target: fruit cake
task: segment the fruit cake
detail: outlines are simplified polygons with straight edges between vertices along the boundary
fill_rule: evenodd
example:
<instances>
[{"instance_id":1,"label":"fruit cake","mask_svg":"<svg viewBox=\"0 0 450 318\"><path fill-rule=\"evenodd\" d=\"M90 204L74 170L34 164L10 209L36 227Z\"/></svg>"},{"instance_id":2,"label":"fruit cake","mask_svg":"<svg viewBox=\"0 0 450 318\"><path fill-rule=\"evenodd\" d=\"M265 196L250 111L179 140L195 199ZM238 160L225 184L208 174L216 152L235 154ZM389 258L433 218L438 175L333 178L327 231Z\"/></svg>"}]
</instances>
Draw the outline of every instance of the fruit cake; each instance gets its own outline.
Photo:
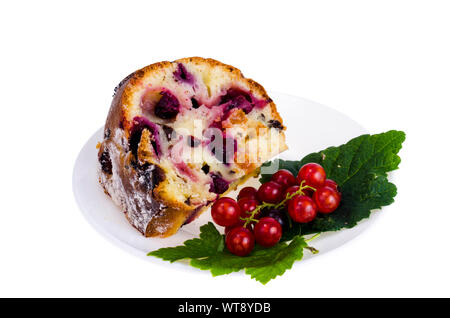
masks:
<instances>
[{"instance_id":1,"label":"fruit cake","mask_svg":"<svg viewBox=\"0 0 450 318\"><path fill-rule=\"evenodd\" d=\"M212 59L194 57L168 62L159 62L140 69L124 78L116 88L104 129L103 141L99 145L98 159L99 163L99 180L105 191L124 212L130 224L147 237L159 236L166 237L176 233L181 226L190 222L218 198L257 173L261 164L286 149L284 127L275 105L261 85L243 76L240 70Z\"/></svg>"}]
</instances>

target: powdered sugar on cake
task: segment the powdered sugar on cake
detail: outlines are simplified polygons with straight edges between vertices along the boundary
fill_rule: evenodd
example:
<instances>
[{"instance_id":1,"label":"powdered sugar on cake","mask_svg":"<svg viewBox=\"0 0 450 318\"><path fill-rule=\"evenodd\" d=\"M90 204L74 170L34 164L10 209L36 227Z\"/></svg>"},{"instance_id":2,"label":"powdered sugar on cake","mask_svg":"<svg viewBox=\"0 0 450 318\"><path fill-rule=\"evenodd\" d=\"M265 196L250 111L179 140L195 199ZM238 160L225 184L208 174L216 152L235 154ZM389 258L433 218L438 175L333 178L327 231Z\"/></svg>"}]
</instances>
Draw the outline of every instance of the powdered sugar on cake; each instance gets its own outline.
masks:
<instances>
[{"instance_id":1,"label":"powdered sugar on cake","mask_svg":"<svg viewBox=\"0 0 450 318\"><path fill-rule=\"evenodd\" d=\"M114 137L108 145L108 151L112 164L112 175L105 175L99 165L99 175L100 181L116 205L120 206L133 226L142 233L145 234L146 228L148 224L155 214L155 209L148 209L148 205L155 205L156 210L162 210L164 205L156 201L152 196L151 191L147 192L137 191L126 191L123 182L123 178L120 177L121 173L118 169L122 166L121 160L124 160L123 155L128 154L128 142L124 134L123 130L119 128L115 130ZM135 174L131 176L129 180L130 184L144 184L144 176ZM149 167L150 171L154 170L154 167ZM162 234L165 228L160 228Z\"/></svg>"}]
</instances>

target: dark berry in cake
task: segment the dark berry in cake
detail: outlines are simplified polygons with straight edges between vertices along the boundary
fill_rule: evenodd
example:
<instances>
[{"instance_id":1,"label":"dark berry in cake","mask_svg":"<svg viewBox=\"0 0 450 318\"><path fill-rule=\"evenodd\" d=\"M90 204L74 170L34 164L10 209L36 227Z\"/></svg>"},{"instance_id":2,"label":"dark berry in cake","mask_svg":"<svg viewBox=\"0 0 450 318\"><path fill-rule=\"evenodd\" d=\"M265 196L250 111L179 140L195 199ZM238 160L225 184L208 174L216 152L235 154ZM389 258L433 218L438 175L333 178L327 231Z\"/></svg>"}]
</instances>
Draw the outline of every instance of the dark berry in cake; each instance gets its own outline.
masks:
<instances>
[{"instance_id":1,"label":"dark berry in cake","mask_svg":"<svg viewBox=\"0 0 450 318\"><path fill-rule=\"evenodd\" d=\"M210 166L206 164L204 164L201 169L202 169L202 171L206 174L208 174L210 170Z\"/></svg>"},{"instance_id":2,"label":"dark berry in cake","mask_svg":"<svg viewBox=\"0 0 450 318\"><path fill-rule=\"evenodd\" d=\"M161 98L155 106L154 112L157 117L164 119L172 119L176 117L179 112L180 106L178 99L170 92L168 91L163 91L160 93L162 96Z\"/></svg>"},{"instance_id":3,"label":"dark berry in cake","mask_svg":"<svg viewBox=\"0 0 450 318\"><path fill-rule=\"evenodd\" d=\"M176 80L182 82L188 83L189 84L193 84L194 82L194 76L186 70L185 66L181 63L178 63L176 71L173 74Z\"/></svg>"},{"instance_id":4,"label":"dark berry in cake","mask_svg":"<svg viewBox=\"0 0 450 318\"><path fill-rule=\"evenodd\" d=\"M221 104L223 104L232 100L238 97L239 96L243 96L247 101L251 102L252 100L250 95L242 90L237 88L231 88L227 90L226 94L221 97Z\"/></svg>"},{"instance_id":5,"label":"dark berry in cake","mask_svg":"<svg viewBox=\"0 0 450 318\"><path fill-rule=\"evenodd\" d=\"M104 150L100 156L99 161L100 162L102 171L108 174L112 174L112 164L109 153L107 150Z\"/></svg>"},{"instance_id":6,"label":"dark berry in cake","mask_svg":"<svg viewBox=\"0 0 450 318\"><path fill-rule=\"evenodd\" d=\"M146 118L141 116L136 116L133 120L133 125L131 129L129 140L129 146L132 153L137 157L137 152L140 140L141 140L142 132L144 129L148 129L152 135L152 145L157 156L161 153L161 148L159 136L158 126Z\"/></svg>"},{"instance_id":7,"label":"dark berry in cake","mask_svg":"<svg viewBox=\"0 0 450 318\"><path fill-rule=\"evenodd\" d=\"M221 97L221 104L227 104L225 111L226 112L232 109L237 108L241 109L247 114L252 111L253 108L251 96L247 93L239 89L231 88L227 92L224 96Z\"/></svg>"},{"instance_id":8,"label":"dark berry in cake","mask_svg":"<svg viewBox=\"0 0 450 318\"><path fill-rule=\"evenodd\" d=\"M210 192L215 192L213 193L221 194L228 190L229 186L229 182L222 178L220 175L216 174L211 174L212 182L210 186Z\"/></svg>"},{"instance_id":9,"label":"dark berry in cake","mask_svg":"<svg viewBox=\"0 0 450 318\"><path fill-rule=\"evenodd\" d=\"M284 126L277 120L269 120L268 125L269 128L275 128L281 130L285 129L284 128Z\"/></svg>"},{"instance_id":10,"label":"dark berry in cake","mask_svg":"<svg viewBox=\"0 0 450 318\"><path fill-rule=\"evenodd\" d=\"M195 109L199 108L200 106L199 102L194 98L191 98L192 107Z\"/></svg>"}]
</instances>

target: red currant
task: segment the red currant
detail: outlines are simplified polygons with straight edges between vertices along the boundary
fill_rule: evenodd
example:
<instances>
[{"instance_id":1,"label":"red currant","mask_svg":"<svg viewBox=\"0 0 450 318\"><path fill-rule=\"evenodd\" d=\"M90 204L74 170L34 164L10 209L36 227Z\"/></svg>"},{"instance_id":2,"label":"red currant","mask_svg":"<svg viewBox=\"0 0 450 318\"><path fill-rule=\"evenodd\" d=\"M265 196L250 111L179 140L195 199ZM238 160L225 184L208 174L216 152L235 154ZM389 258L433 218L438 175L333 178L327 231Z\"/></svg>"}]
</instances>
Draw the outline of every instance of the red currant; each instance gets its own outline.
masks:
<instances>
[{"instance_id":1,"label":"red currant","mask_svg":"<svg viewBox=\"0 0 450 318\"><path fill-rule=\"evenodd\" d=\"M284 192L283 196L286 197L287 195L291 195L296 192L300 189L300 186L296 185L292 185L294 186L291 186L284 190Z\"/></svg>"},{"instance_id":2,"label":"red currant","mask_svg":"<svg viewBox=\"0 0 450 318\"><path fill-rule=\"evenodd\" d=\"M231 198L226 197L222 197L217 200L213 205L211 209L211 214L214 222L221 226L230 226L238 223L240 219L241 211L239 206L236 201Z\"/></svg>"},{"instance_id":3,"label":"red currant","mask_svg":"<svg viewBox=\"0 0 450 318\"><path fill-rule=\"evenodd\" d=\"M306 184L312 187L317 188L322 187L326 179L326 175L325 171L322 166L316 163L309 163L304 165L303 165L300 170L297 177L299 183L304 180Z\"/></svg>"},{"instance_id":4,"label":"red currant","mask_svg":"<svg viewBox=\"0 0 450 318\"><path fill-rule=\"evenodd\" d=\"M288 206L288 212L293 221L300 223L307 223L315 219L317 212L317 206L313 200L309 196L299 195L291 199Z\"/></svg>"},{"instance_id":5,"label":"red currant","mask_svg":"<svg viewBox=\"0 0 450 318\"><path fill-rule=\"evenodd\" d=\"M314 190L309 188L306 188L302 190L304 194L305 195L309 197L312 197L314 193Z\"/></svg>"},{"instance_id":6,"label":"red currant","mask_svg":"<svg viewBox=\"0 0 450 318\"><path fill-rule=\"evenodd\" d=\"M225 226L224 233L226 235L227 235L229 231L236 227L237 226L227 226L226 228Z\"/></svg>"},{"instance_id":7,"label":"red currant","mask_svg":"<svg viewBox=\"0 0 450 318\"><path fill-rule=\"evenodd\" d=\"M291 186L284 190L283 194L283 198L285 198L289 195L291 195L296 192L300 189L300 186L296 185L292 185L294 186ZM287 206L288 204L290 200L289 199L286 203Z\"/></svg>"},{"instance_id":8,"label":"red currant","mask_svg":"<svg viewBox=\"0 0 450 318\"><path fill-rule=\"evenodd\" d=\"M282 228L279 222L277 222L274 218L268 217L262 217L259 221L255 226L254 231L255 239L258 244L264 247L270 247L278 243L282 235Z\"/></svg>"},{"instance_id":9,"label":"red currant","mask_svg":"<svg viewBox=\"0 0 450 318\"><path fill-rule=\"evenodd\" d=\"M335 181L330 179L326 179L323 186L328 186L337 190L338 190L338 185Z\"/></svg>"},{"instance_id":10,"label":"red currant","mask_svg":"<svg viewBox=\"0 0 450 318\"><path fill-rule=\"evenodd\" d=\"M259 203L257 200L247 197L244 197L237 202L241 210L241 216L249 216L253 210L255 210Z\"/></svg>"},{"instance_id":11,"label":"red currant","mask_svg":"<svg viewBox=\"0 0 450 318\"><path fill-rule=\"evenodd\" d=\"M260 203L256 200L246 197L244 197L238 201L238 204L241 210L241 214L240 217L242 218L246 218L250 217L252 213L256 208L259 204ZM254 217L256 218L259 216L260 212L259 210Z\"/></svg>"},{"instance_id":12,"label":"red currant","mask_svg":"<svg viewBox=\"0 0 450 318\"><path fill-rule=\"evenodd\" d=\"M279 223L280 223L281 227L284 228L288 225L287 215L287 211L285 210L280 210L272 208L273 209L268 209L264 211L263 210L262 216L266 217L270 217L274 219Z\"/></svg>"},{"instance_id":13,"label":"red currant","mask_svg":"<svg viewBox=\"0 0 450 318\"><path fill-rule=\"evenodd\" d=\"M257 193L258 199L263 202L270 203L276 203L280 202L283 198L283 194L281 185L273 181L269 181L269 182L262 184Z\"/></svg>"},{"instance_id":14,"label":"red currant","mask_svg":"<svg viewBox=\"0 0 450 318\"><path fill-rule=\"evenodd\" d=\"M341 198L341 196L338 191L334 188L327 186L325 186L320 188L314 193L313 198L318 208L319 212L327 214L332 212L336 210L339 205Z\"/></svg>"},{"instance_id":15,"label":"red currant","mask_svg":"<svg viewBox=\"0 0 450 318\"><path fill-rule=\"evenodd\" d=\"M271 176L271 180L279 184L284 188L287 188L297 183L297 181L294 175L288 170L284 169L281 169Z\"/></svg>"},{"instance_id":16,"label":"red currant","mask_svg":"<svg viewBox=\"0 0 450 318\"><path fill-rule=\"evenodd\" d=\"M237 200L239 200L245 197L248 197L253 199L257 199L257 189L249 186L250 187L245 187L241 189L237 197Z\"/></svg>"},{"instance_id":17,"label":"red currant","mask_svg":"<svg viewBox=\"0 0 450 318\"><path fill-rule=\"evenodd\" d=\"M240 256L245 256L249 254L253 250L254 246L254 241L255 241L253 233L248 229L241 227L234 227L226 234L226 238L225 240L227 248L231 253Z\"/></svg>"},{"instance_id":18,"label":"red currant","mask_svg":"<svg viewBox=\"0 0 450 318\"><path fill-rule=\"evenodd\" d=\"M233 228L238 226L242 227L247 222L242 218L247 218L251 216L251 212L260 204L257 200L252 199L248 197L244 197L237 202L240 208L241 213L240 218L237 223L225 227L225 234L227 234L229 230ZM252 230L253 226L253 225L257 222L253 221L248 223L246 227L250 230ZM257 212L254 216L255 219L259 218L260 212Z\"/></svg>"},{"instance_id":19,"label":"red currant","mask_svg":"<svg viewBox=\"0 0 450 318\"><path fill-rule=\"evenodd\" d=\"M238 223L230 226L225 227L224 229L224 233L226 236L228 232L234 228L239 227L244 227L244 226L245 222L246 221L240 220L239 219ZM254 224L250 223L244 228L246 228L251 231L253 231L253 225Z\"/></svg>"}]
</instances>

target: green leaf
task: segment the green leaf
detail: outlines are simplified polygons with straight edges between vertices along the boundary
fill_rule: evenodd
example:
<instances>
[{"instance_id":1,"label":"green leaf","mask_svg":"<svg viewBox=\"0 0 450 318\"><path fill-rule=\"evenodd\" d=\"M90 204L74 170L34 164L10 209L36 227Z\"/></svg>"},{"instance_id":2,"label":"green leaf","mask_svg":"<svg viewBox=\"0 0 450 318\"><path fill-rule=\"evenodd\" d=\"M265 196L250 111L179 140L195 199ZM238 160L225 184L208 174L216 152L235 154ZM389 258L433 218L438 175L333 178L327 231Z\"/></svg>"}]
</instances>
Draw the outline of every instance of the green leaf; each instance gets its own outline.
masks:
<instances>
[{"instance_id":1,"label":"green leaf","mask_svg":"<svg viewBox=\"0 0 450 318\"><path fill-rule=\"evenodd\" d=\"M222 252L224 248L224 238L218 231L212 222L210 222L200 227L200 238L195 238L184 242L184 245L175 247L162 248L147 254L149 256L155 256L167 261L173 262L181 259L200 258L217 254L218 252Z\"/></svg>"},{"instance_id":2,"label":"green leaf","mask_svg":"<svg viewBox=\"0 0 450 318\"><path fill-rule=\"evenodd\" d=\"M215 276L227 274L245 269L246 273L256 280L264 284L277 276L282 275L286 270L291 268L293 264L296 260L300 260L303 256L303 249L307 244L301 236L296 236L289 244L285 243L280 243L270 248L265 248L257 247L249 256L241 257L234 255L226 251L201 259L193 259L190 264L195 267L205 270L210 270L213 276Z\"/></svg>"},{"instance_id":3,"label":"green leaf","mask_svg":"<svg viewBox=\"0 0 450 318\"><path fill-rule=\"evenodd\" d=\"M283 275L285 271L292 268L294 262L303 259L303 250L307 245L303 237L297 236L286 246L282 243L277 244L283 246L283 248L278 250L276 253L271 253L269 260L265 264L261 264L258 266L251 267L247 267L245 271L252 278L264 284L277 277Z\"/></svg>"},{"instance_id":4,"label":"green leaf","mask_svg":"<svg viewBox=\"0 0 450 318\"><path fill-rule=\"evenodd\" d=\"M342 201L337 210L327 215L319 215L314 221L303 225L295 224L289 231L285 231L283 239L289 239L298 233L307 234L338 230L355 226L359 221L370 216L371 211L393 203L397 192L396 186L387 180L387 173L398 168L401 158L397 155L405 138L405 132L392 130L385 133L373 135L363 135L353 139L347 143L338 147L330 147L324 150L306 156L300 161L289 161L279 160L280 169L288 169L296 175L301 166L310 162L315 162L321 164L327 173L327 177L336 181L339 185L342 195ZM271 176L263 175L259 181L264 182Z\"/></svg>"},{"instance_id":5,"label":"green leaf","mask_svg":"<svg viewBox=\"0 0 450 318\"><path fill-rule=\"evenodd\" d=\"M182 259L191 259L190 264L194 267L204 270L210 270L213 276L223 275L238 271L243 270L254 279L264 284L279 275L282 275L286 270L291 268L294 262L301 259L303 255L303 248L307 246L303 238L299 236L295 237L289 244L285 243L280 243L270 248L263 248L257 245L253 251L248 257L240 257L232 254L224 248L224 238L217 230L211 222L200 228L201 232L200 237L184 242L184 245L175 247L164 248L148 253L148 256L155 256L171 262Z\"/></svg>"}]
</instances>

